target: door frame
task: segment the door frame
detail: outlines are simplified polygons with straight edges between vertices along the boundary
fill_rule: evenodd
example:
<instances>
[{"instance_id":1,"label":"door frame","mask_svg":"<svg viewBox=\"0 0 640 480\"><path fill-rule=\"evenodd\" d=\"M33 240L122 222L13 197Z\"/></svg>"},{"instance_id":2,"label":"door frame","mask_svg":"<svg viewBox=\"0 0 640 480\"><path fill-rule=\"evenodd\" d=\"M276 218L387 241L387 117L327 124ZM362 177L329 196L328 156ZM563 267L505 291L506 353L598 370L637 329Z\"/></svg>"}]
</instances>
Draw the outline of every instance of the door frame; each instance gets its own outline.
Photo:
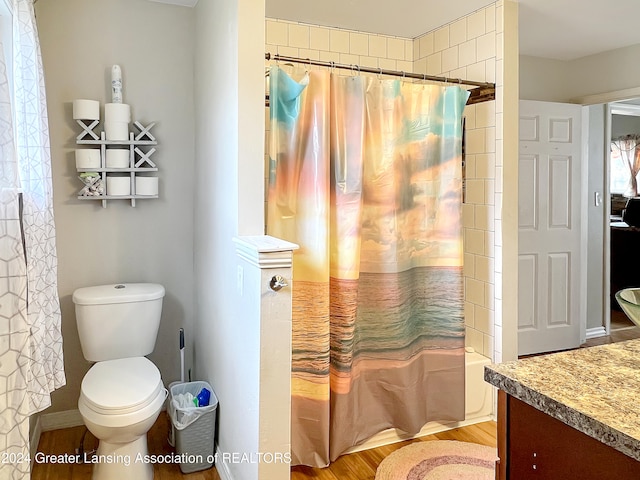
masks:
<instances>
[{"instance_id":1,"label":"door frame","mask_svg":"<svg viewBox=\"0 0 640 480\"><path fill-rule=\"evenodd\" d=\"M604 186L603 191L606 199L604 221L605 219L604 230L603 257L603 273L604 277L603 282L604 298L603 307L604 311L603 320L603 325L605 329L605 335L609 335L611 331L611 299L609 294L611 286L611 264L610 259L611 243L610 245L611 238L609 224L609 212L611 211L610 198L610 184L611 152L607 145L611 141L613 116L614 114L623 115L630 115L640 117L640 105L618 105L613 102L606 103L605 124L605 153L606 165L604 171Z\"/></svg>"},{"instance_id":2,"label":"door frame","mask_svg":"<svg viewBox=\"0 0 640 480\"><path fill-rule=\"evenodd\" d=\"M611 269L610 262L610 253L611 243L609 224L610 222L608 214L611 210L610 189L610 166L611 158L610 151L605 145L605 160L606 164L603 170L603 207L605 210L603 230L604 234L603 243L602 259L603 263L603 287L602 291L603 299L602 325L604 332L600 335L593 335L589 338L593 338L610 334L611 321L610 282ZM611 138L612 108L611 104L616 102L640 98L640 86L632 88L607 92L599 94L589 95L573 99L572 101L583 106L604 104L606 108L605 115L605 141Z\"/></svg>"}]
</instances>

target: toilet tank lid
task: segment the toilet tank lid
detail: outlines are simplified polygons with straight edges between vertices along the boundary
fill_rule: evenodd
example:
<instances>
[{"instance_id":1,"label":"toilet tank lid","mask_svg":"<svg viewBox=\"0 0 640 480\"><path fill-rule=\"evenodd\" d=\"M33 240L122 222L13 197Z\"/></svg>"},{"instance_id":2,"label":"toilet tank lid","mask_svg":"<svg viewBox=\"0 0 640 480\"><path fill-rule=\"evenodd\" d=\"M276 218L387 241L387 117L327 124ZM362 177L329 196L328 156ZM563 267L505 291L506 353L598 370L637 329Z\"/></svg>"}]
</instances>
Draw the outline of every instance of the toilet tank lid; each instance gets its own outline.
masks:
<instances>
[{"instance_id":1,"label":"toilet tank lid","mask_svg":"<svg viewBox=\"0 0 640 480\"><path fill-rule=\"evenodd\" d=\"M75 290L72 297L73 301L76 305L96 305L107 304L128 303L154 300L162 298L165 294L165 290L162 285L149 283L126 283L124 284L101 285L99 286L85 287Z\"/></svg>"}]
</instances>

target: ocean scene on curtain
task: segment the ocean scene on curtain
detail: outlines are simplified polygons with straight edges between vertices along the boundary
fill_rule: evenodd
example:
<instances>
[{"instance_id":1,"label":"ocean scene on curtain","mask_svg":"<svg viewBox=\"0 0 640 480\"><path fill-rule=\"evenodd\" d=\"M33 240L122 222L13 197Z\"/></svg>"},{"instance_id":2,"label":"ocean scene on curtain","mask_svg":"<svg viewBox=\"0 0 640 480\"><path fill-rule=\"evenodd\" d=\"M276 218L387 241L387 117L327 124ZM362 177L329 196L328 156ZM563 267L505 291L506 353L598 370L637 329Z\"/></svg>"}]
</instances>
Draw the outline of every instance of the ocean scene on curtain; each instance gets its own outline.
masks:
<instances>
[{"instance_id":1,"label":"ocean scene on curtain","mask_svg":"<svg viewBox=\"0 0 640 480\"><path fill-rule=\"evenodd\" d=\"M12 60L13 84L13 104L8 80L6 61L0 48L0 230L0 246L2 253L0 275L0 302L3 308L0 323L0 376L3 386L0 392L0 449L10 461L0 463L0 479L23 480L30 478L29 416L51 405L50 393L65 384L59 299L57 289L57 271L48 124L43 70L32 0L14 0L10 3L13 26L13 56Z\"/></svg>"},{"instance_id":2,"label":"ocean scene on curtain","mask_svg":"<svg viewBox=\"0 0 640 480\"><path fill-rule=\"evenodd\" d=\"M271 137L267 222L267 234L300 244L293 261L292 454L294 463L323 467L351 447L390 427L416 434L428 420L449 421L464 419L464 332L462 280L461 177L462 113L469 93L457 86L422 85L362 76L341 76L322 70L306 72L299 82L277 67L270 72Z\"/></svg>"}]
</instances>

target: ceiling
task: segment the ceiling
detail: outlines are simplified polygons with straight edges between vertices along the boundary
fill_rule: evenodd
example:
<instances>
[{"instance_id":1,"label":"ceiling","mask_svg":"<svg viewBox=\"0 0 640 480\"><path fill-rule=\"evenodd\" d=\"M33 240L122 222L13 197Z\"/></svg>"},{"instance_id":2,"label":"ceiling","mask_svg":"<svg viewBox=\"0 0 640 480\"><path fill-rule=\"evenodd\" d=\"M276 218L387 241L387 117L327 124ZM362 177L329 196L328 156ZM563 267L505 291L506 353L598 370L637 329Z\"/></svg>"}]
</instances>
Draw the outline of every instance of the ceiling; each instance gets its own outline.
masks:
<instances>
[{"instance_id":1,"label":"ceiling","mask_svg":"<svg viewBox=\"0 0 640 480\"><path fill-rule=\"evenodd\" d=\"M638 10L638 0L519 0L520 54L563 60L571 60L589 55L640 43L640 31L636 14ZM326 0L321 1L303 0L266 0L266 17L286 20L410 38L414 38L494 2L490 0Z\"/></svg>"}]
</instances>

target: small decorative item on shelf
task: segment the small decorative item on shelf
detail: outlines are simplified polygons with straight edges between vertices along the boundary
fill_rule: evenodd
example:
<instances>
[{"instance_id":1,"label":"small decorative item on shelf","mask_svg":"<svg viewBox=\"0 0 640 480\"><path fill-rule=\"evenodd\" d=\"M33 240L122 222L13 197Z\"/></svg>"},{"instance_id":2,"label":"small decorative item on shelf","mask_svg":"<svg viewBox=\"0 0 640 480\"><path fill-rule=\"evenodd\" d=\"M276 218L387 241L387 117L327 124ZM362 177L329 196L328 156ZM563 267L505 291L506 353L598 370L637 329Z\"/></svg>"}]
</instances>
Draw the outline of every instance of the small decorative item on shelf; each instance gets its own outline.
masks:
<instances>
[{"instance_id":1,"label":"small decorative item on shelf","mask_svg":"<svg viewBox=\"0 0 640 480\"><path fill-rule=\"evenodd\" d=\"M121 68L117 65L112 66L112 103L105 104L105 123L104 128L107 140L128 140L129 136L129 124L131 121L131 110L129 105L123 103L123 85Z\"/></svg>"},{"instance_id":2,"label":"small decorative item on shelf","mask_svg":"<svg viewBox=\"0 0 640 480\"><path fill-rule=\"evenodd\" d=\"M78 177L85 185L79 193L80 196L100 196L104 195L104 186L99 174L95 172L83 172Z\"/></svg>"},{"instance_id":3,"label":"small decorative item on shelf","mask_svg":"<svg viewBox=\"0 0 640 480\"><path fill-rule=\"evenodd\" d=\"M123 102L122 87L123 89L122 74L121 69L119 65L112 65L112 102L115 104L119 104Z\"/></svg>"}]
</instances>

